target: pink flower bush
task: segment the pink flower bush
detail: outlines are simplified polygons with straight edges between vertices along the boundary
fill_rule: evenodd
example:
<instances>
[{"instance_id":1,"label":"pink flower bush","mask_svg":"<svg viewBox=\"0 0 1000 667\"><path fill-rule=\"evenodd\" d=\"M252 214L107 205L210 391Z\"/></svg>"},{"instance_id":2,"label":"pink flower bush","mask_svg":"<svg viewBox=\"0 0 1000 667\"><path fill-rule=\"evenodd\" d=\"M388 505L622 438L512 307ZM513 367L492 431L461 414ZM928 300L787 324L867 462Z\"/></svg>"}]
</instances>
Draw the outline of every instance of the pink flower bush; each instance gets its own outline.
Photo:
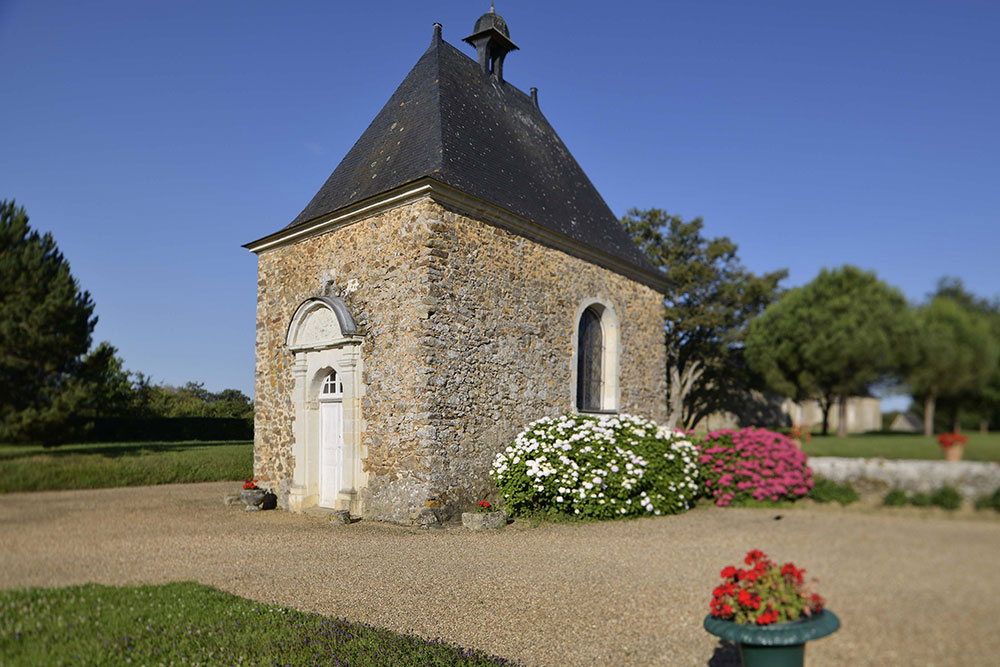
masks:
<instances>
[{"instance_id":1,"label":"pink flower bush","mask_svg":"<svg viewBox=\"0 0 1000 667\"><path fill-rule=\"evenodd\" d=\"M746 501L792 500L806 495L813 485L812 474L807 464L808 457L793 442L783 435L763 429L746 428L739 431L726 430L710 432L699 446L705 495L715 499L716 505L723 506Z\"/></svg>"}]
</instances>

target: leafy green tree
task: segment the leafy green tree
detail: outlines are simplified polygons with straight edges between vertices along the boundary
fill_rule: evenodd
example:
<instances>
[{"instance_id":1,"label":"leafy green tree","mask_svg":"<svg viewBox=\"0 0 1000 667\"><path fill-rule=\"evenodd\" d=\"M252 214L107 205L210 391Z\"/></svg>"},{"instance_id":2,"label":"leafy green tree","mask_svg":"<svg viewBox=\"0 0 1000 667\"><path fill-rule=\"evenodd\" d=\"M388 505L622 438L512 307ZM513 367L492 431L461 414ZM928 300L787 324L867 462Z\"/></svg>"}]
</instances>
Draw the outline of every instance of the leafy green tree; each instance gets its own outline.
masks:
<instances>
[{"instance_id":1,"label":"leafy green tree","mask_svg":"<svg viewBox=\"0 0 1000 667\"><path fill-rule=\"evenodd\" d=\"M11 201L1 201L0 206L0 441L38 441L53 443L69 437L74 424L88 408L89 388L76 374L91 342L91 335L97 319L93 314L94 305L88 292L82 291L50 233L42 235L30 228L25 210Z\"/></svg>"},{"instance_id":2,"label":"leafy green tree","mask_svg":"<svg viewBox=\"0 0 1000 667\"><path fill-rule=\"evenodd\" d=\"M796 400L817 399L823 411L823 434L828 433L830 408L838 401L840 406L838 432L846 435L846 399L852 395L867 393L872 385L904 372L913 361L912 343L914 332L912 316L901 293L878 279L875 274L850 266L832 270L823 269L810 284L789 291L751 323L747 339L747 359L751 366L762 375L769 387Z\"/></svg>"},{"instance_id":3,"label":"leafy green tree","mask_svg":"<svg viewBox=\"0 0 1000 667\"><path fill-rule=\"evenodd\" d=\"M147 383L140 388L145 398L145 410L139 414L146 416L171 417L222 417L251 418L253 414L253 404L251 399L237 389L226 389L218 393L213 393L205 389L202 382L189 382L180 387L165 385L148 385L148 378L144 378Z\"/></svg>"},{"instance_id":4,"label":"leafy green tree","mask_svg":"<svg viewBox=\"0 0 1000 667\"><path fill-rule=\"evenodd\" d=\"M97 417L125 415L131 412L135 399L135 391L130 372L125 369L122 359L118 357L116 348L106 341L99 344L84 357L76 372L77 377L89 390L89 416Z\"/></svg>"},{"instance_id":5,"label":"leafy green tree","mask_svg":"<svg viewBox=\"0 0 1000 667\"><path fill-rule=\"evenodd\" d=\"M985 383L959 396L953 397L944 397L941 401L943 408L950 412L952 430L957 430L961 413L964 410L972 416L978 418L980 431L984 433L988 431L991 423L996 423L996 427L1000 428L1000 372L1000 354ZM995 346L1000 350L1000 300L989 301L973 294L966 289L961 279L953 277L943 277L939 281L935 292L932 297L944 297L952 299L967 311L985 318L989 324Z\"/></svg>"},{"instance_id":6,"label":"leafy green tree","mask_svg":"<svg viewBox=\"0 0 1000 667\"><path fill-rule=\"evenodd\" d=\"M1000 351L989 321L983 314L970 310L955 299L945 296L938 296L918 311L917 361L909 375L908 382L915 396L923 399L924 432L929 436L933 434L936 404L939 399L949 399L960 403L962 398L986 393L997 366ZM956 422L959 407L955 406L955 418Z\"/></svg>"},{"instance_id":7,"label":"leafy green tree","mask_svg":"<svg viewBox=\"0 0 1000 667\"><path fill-rule=\"evenodd\" d=\"M757 276L741 265L737 256L738 246L727 237L706 238L701 235L705 222L699 217L687 222L660 209L641 210L633 208L624 217L621 222L634 240L656 266L660 267L671 282L664 299L668 376L668 426L683 425L690 428L710 414L744 402L750 378L743 360L743 344L748 322L779 295L779 282L787 276L787 271L781 270Z\"/></svg>"}]
</instances>

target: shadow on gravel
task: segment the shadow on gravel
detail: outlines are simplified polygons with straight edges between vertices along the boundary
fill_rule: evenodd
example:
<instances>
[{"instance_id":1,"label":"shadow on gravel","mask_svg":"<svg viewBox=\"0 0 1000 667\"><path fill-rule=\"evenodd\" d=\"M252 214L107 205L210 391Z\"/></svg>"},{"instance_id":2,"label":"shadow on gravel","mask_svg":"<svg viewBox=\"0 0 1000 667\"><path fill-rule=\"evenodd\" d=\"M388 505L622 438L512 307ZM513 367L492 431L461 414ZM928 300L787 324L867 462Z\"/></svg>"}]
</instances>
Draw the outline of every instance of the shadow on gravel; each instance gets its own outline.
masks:
<instances>
[{"instance_id":1,"label":"shadow on gravel","mask_svg":"<svg viewBox=\"0 0 1000 667\"><path fill-rule=\"evenodd\" d=\"M711 657L708 662L708 667L743 667L738 648L735 643L720 639Z\"/></svg>"}]
</instances>

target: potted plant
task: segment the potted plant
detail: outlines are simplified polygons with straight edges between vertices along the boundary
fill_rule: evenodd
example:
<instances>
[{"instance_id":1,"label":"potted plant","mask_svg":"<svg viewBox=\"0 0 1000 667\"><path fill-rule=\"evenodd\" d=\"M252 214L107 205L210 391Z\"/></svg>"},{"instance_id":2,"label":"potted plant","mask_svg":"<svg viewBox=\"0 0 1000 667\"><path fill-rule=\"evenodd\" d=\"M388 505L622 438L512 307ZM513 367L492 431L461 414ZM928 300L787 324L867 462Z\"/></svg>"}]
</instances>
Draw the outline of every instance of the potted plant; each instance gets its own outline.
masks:
<instances>
[{"instance_id":1,"label":"potted plant","mask_svg":"<svg viewBox=\"0 0 1000 667\"><path fill-rule=\"evenodd\" d=\"M823 600L804 579L804 570L789 562L779 566L759 550L751 550L745 557L746 569L729 566L720 572L723 582L714 590L709 614L704 621L704 628L712 634L737 644L744 667L801 667L804 663L805 642L831 634L841 626L838 617L825 608Z\"/></svg>"},{"instance_id":2,"label":"potted plant","mask_svg":"<svg viewBox=\"0 0 1000 667\"><path fill-rule=\"evenodd\" d=\"M246 479L243 485L243 489L240 495L241 500L247 505L247 510L257 510L264 500L266 493L264 489L259 488L256 484L257 480L251 479Z\"/></svg>"},{"instance_id":3,"label":"potted plant","mask_svg":"<svg viewBox=\"0 0 1000 667\"><path fill-rule=\"evenodd\" d=\"M788 438L801 449L802 444L811 442L811 428L809 423L799 425L799 424L794 425L789 429Z\"/></svg>"},{"instance_id":4,"label":"potted plant","mask_svg":"<svg viewBox=\"0 0 1000 667\"><path fill-rule=\"evenodd\" d=\"M483 530L497 529L505 526L507 519L506 513L495 509L490 502L483 500L478 503L475 512L463 512L462 517L463 528L476 531Z\"/></svg>"},{"instance_id":5,"label":"potted plant","mask_svg":"<svg viewBox=\"0 0 1000 667\"><path fill-rule=\"evenodd\" d=\"M964 450L964 446L968 441L968 437L958 432L952 433L943 433L939 435L938 442L942 448L944 455L946 461L956 462L962 460Z\"/></svg>"}]
</instances>

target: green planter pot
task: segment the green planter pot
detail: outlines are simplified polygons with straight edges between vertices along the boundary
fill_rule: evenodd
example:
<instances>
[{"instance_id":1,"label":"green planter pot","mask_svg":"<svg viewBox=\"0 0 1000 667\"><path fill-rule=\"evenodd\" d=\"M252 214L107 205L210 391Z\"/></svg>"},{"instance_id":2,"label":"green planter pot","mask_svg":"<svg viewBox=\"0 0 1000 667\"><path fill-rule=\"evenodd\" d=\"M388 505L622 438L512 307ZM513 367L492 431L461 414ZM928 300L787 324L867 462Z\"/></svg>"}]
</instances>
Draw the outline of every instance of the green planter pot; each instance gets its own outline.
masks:
<instances>
[{"instance_id":1,"label":"green planter pot","mask_svg":"<svg viewBox=\"0 0 1000 667\"><path fill-rule=\"evenodd\" d=\"M744 667L803 667L804 661L805 642L832 634L840 627L840 621L834 613L828 610L824 611L808 619L784 623L761 626L745 624L738 624L709 615L704 620L704 627L709 633L737 644Z\"/></svg>"}]
</instances>

